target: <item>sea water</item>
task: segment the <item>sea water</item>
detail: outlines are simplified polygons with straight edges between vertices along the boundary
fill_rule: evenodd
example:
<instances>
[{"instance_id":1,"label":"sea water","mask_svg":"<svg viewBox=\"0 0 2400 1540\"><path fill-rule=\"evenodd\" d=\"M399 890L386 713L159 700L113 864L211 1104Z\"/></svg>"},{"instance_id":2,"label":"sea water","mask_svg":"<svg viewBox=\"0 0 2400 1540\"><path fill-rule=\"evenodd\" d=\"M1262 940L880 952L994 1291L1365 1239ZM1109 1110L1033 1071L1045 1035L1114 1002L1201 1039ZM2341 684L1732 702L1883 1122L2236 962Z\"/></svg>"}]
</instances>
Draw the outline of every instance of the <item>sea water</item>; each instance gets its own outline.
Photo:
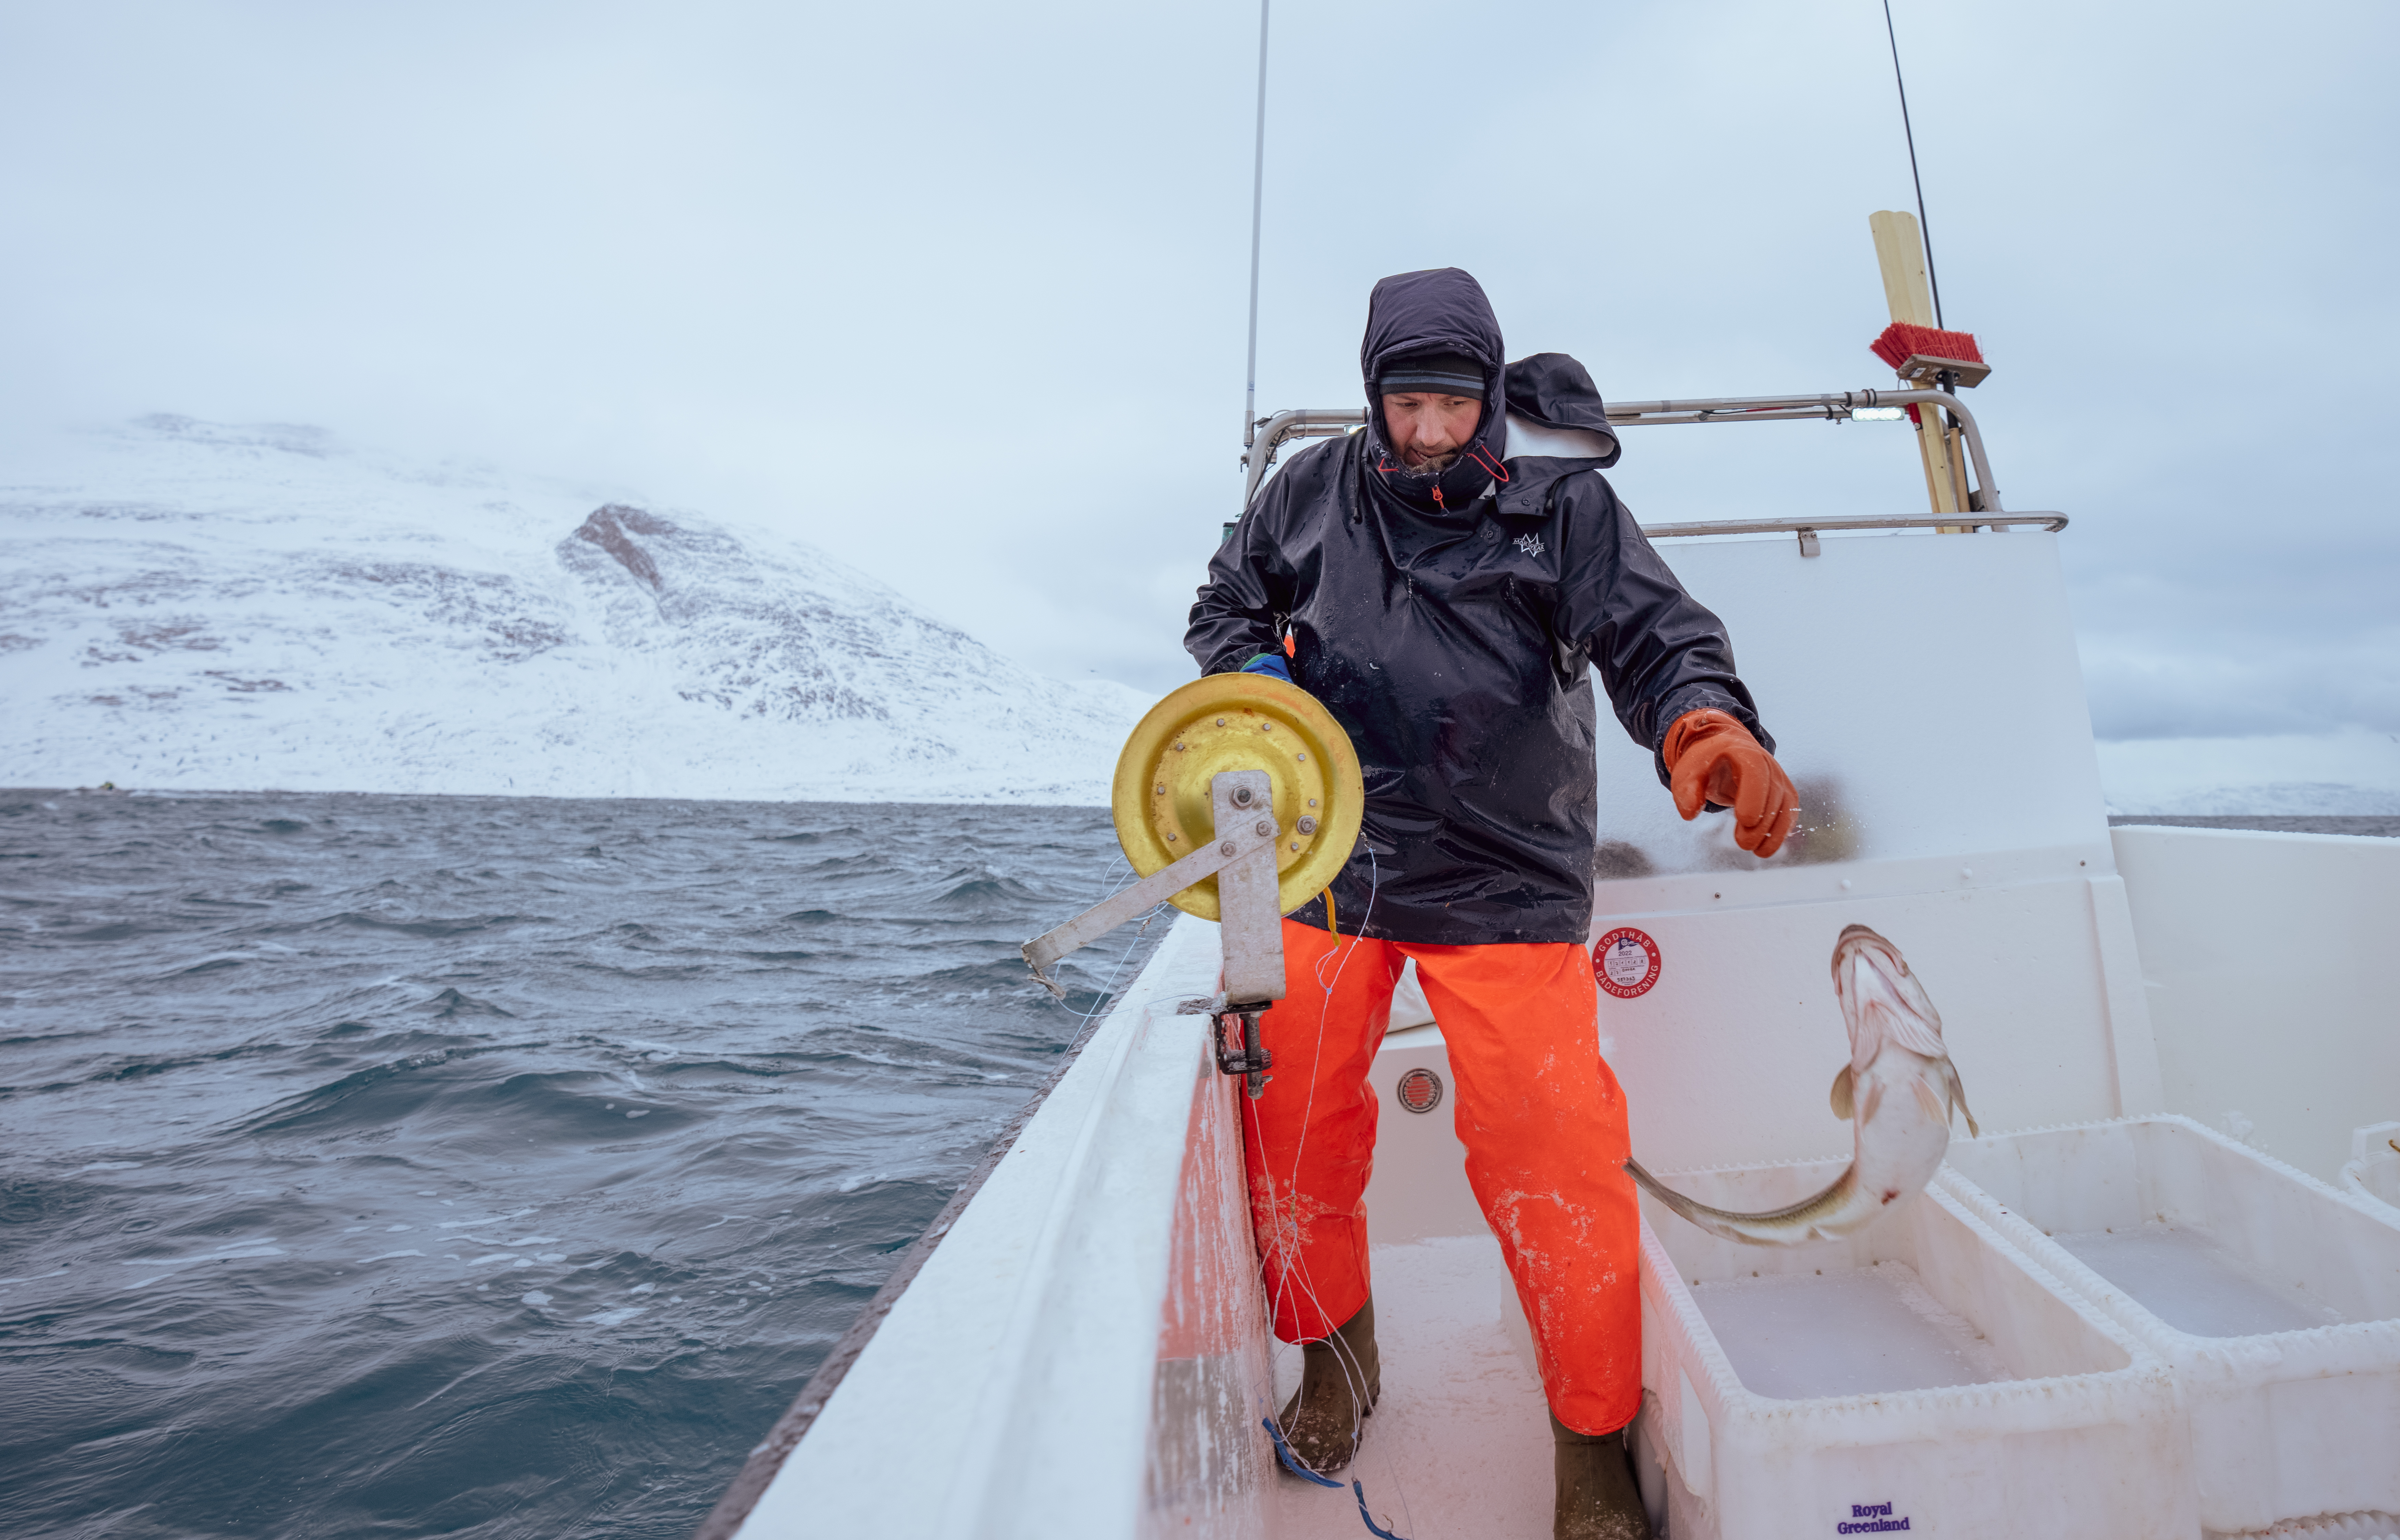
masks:
<instances>
[{"instance_id":1,"label":"sea water","mask_svg":"<svg viewBox=\"0 0 2400 1540\"><path fill-rule=\"evenodd\" d=\"M1070 960L1064 1006L1030 982L1016 946L1125 879L1103 810L271 795L156 796L0 792L0 1533L10 1536L686 1535L910 1242L1152 941L1126 932Z\"/></svg>"}]
</instances>

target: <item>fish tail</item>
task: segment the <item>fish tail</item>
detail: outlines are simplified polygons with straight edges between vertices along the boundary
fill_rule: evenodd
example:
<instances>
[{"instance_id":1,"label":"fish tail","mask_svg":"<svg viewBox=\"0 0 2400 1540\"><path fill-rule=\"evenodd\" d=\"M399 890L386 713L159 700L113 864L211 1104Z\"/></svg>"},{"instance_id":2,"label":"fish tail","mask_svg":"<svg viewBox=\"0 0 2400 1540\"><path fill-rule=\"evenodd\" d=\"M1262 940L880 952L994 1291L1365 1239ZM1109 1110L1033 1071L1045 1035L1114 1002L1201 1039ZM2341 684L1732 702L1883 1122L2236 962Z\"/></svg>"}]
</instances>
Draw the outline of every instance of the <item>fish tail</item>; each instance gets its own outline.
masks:
<instances>
[{"instance_id":1,"label":"fish tail","mask_svg":"<svg viewBox=\"0 0 2400 1540\"><path fill-rule=\"evenodd\" d=\"M1738 1217L1715 1210L1661 1184L1635 1161L1629 1159L1623 1167L1640 1187L1684 1220L1706 1232L1728 1239L1746 1242L1752 1238L1725 1221Z\"/></svg>"},{"instance_id":2,"label":"fish tail","mask_svg":"<svg viewBox=\"0 0 2400 1540\"><path fill-rule=\"evenodd\" d=\"M1682 1218L1714 1235L1750 1245L1778 1245L1808 1238L1809 1221L1814 1212L1845 1192L1853 1179L1854 1167L1847 1171L1824 1191L1785 1208L1749 1215L1712 1207L1666 1187L1630 1157L1623 1167L1638 1185Z\"/></svg>"},{"instance_id":3,"label":"fish tail","mask_svg":"<svg viewBox=\"0 0 2400 1540\"><path fill-rule=\"evenodd\" d=\"M1622 1167L1640 1187L1680 1216L1705 1229L1713 1229L1706 1216L1713 1215L1715 1211L1663 1185L1635 1160L1629 1158Z\"/></svg>"}]
</instances>

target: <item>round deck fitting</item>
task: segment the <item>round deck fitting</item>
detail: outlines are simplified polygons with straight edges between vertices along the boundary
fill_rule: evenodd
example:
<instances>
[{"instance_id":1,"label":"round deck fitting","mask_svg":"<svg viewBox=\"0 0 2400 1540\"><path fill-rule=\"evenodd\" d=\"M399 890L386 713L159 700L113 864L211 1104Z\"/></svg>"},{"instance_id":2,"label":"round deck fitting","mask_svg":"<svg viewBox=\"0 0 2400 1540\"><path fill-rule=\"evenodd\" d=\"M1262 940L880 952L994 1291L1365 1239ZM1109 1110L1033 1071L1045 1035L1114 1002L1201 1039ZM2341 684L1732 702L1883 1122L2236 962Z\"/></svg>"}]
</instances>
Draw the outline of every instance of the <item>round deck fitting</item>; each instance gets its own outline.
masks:
<instances>
[{"instance_id":1,"label":"round deck fitting","mask_svg":"<svg viewBox=\"0 0 2400 1540\"><path fill-rule=\"evenodd\" d=\"M1278 904L1287 914L1324 889L1352 853L1363 814L1363 782L1357 756L1343 729L1320 702L1298 687L1261 674L1220 674L1180 688L1152 708L1128 739L1115 768L1111 811L1122 849L1137 875L1145 878L1215 838L1210 784L1221 771L1261 770L1270 777L1272 808L1241 810L1244 816L1267 811L1284 832L1277 840ZM1217 879L1212 876L1175 895L1175 906L1206 920L1220 919Z\"/></svg>"}]
</instances>

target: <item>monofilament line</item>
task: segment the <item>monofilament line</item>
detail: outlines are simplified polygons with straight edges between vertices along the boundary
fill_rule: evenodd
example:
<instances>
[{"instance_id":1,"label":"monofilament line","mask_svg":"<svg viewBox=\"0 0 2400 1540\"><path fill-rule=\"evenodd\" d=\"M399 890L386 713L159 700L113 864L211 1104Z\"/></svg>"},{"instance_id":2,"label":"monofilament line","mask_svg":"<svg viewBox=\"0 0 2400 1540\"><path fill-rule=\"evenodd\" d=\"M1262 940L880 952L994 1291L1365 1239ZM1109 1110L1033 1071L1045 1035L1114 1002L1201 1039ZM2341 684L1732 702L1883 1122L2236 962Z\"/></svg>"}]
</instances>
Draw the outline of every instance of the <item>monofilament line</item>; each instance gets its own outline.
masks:
<instances>
[{"instance_id":1,"label":"monofilament line","mask_svg":"<svg viewBox=\"0 0 2400 1540\"><path fill-rule=\"evenodd\" d=\"M1253 212L1249 276L1246 398L1242 438L1246 451L1253 446L1255 429L1256 368L1262 199L1263 147L1267 75L1270 0L1261 0L1254 142Z\"/></svg>"},{"instance_id":2,"label":"monofilament line","mask_svg":"<svg viewBox=\"0 0 2400 1540\"><path fill-rule=\"evenodd\" d=\"M1882 0L1892 56L1919 215L1919 226L1924 245L1930 287L1934 307L1936 329L1943 329L1938 278L1935 268L1924 197L1898 50L1889 0ZM1253 279L1253 355L1255 342L1256 232L1254 215ZM1261 90L1263 87L1263 38L1262 34ZM1263 97L1261 93L1261 133L1262 126Z\"/></svg>"}]
</instances>

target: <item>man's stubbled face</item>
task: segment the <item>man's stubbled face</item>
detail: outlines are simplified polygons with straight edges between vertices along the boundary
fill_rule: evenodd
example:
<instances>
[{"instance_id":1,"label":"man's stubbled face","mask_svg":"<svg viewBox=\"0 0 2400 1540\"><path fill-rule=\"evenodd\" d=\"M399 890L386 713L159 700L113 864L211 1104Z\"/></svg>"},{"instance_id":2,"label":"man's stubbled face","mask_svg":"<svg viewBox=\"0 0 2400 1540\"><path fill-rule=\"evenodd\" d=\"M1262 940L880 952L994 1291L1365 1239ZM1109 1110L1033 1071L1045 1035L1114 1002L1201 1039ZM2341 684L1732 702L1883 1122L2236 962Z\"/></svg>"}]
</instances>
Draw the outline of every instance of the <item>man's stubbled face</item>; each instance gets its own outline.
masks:
<instances>
[{"instance_id":1,"label":"man's stubbled face","mask_svg":"<svg viewBox=\"0 0 2400 1540\"><path fill-rule=\"evenodd\" d=\"M1411 472L1434 475L1448 468L1472 438L1480 423L1483 402L1476 398L1424 392L1405 392L1381 396L1385 429L1394 451Z\"/></svg>"}]
</instances>

